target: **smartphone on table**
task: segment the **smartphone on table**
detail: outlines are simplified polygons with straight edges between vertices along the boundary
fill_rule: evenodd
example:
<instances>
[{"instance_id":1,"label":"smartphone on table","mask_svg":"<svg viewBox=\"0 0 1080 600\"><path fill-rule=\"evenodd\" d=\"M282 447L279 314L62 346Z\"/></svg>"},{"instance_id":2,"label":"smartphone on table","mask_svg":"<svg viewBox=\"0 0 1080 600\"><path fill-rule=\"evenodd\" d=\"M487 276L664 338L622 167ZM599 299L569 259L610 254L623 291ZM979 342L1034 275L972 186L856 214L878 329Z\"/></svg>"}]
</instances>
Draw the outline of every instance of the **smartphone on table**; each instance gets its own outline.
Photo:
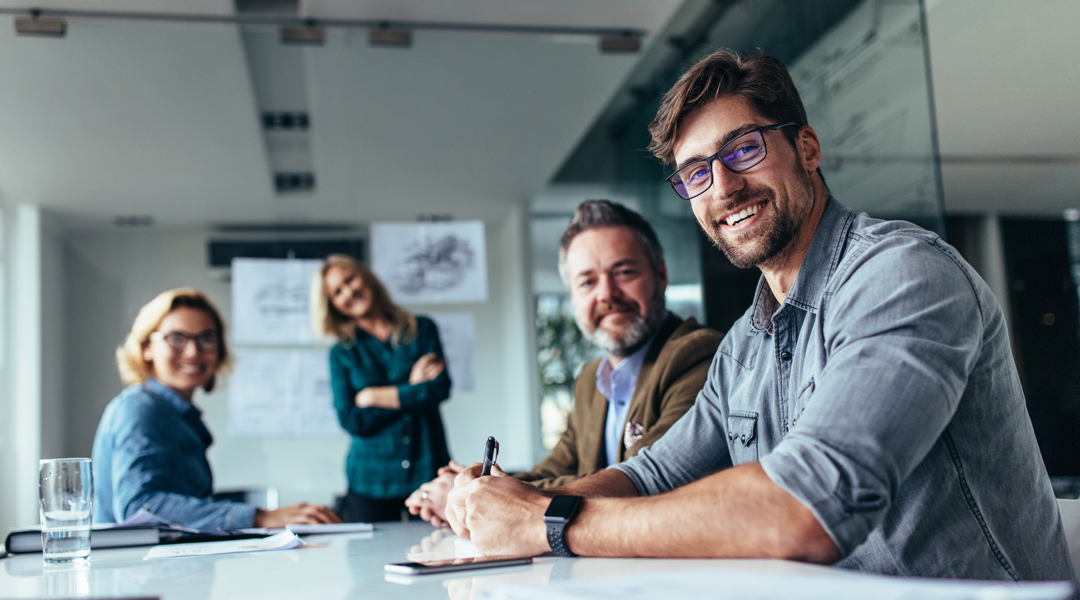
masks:
<instances>
[{"instance_id":1,"label":"smartphone on table","mask_svg":"<svg viewBox=\"0 0 1080 600\"><path fill-rule=\"evenodd\" d=\"M384 568L387 572L392 573L410 575L417 575L443 573L488 568L527 565L532 564L532 557L517 557L484 556L473 558L463 558L424 562L407 562L386 564Z\"/></svg>"}]
</instances>

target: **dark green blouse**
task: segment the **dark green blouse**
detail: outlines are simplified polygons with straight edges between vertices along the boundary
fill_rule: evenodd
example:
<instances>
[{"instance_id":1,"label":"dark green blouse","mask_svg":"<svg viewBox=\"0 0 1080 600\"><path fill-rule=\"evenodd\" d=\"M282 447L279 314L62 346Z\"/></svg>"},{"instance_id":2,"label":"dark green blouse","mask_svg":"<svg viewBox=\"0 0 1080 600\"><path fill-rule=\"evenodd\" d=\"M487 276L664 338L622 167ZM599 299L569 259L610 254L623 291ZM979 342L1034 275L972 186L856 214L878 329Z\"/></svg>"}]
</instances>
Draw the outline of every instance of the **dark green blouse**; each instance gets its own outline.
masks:
<instances>
[{"instance_id":1,"label":"dark green blouse","mask_svg":"<svg viewBox=\"0 0 1080 600\"><path fill-rule=\"evenodd\" d=\"M400 346L384 343L357 327L355 341L339 343L330 351L330 375L335 407L341 426L353 436L346 464L349 488L359 494L375 498L404 498L421 485L435 477L438 468L448 463L449 455L438 405L448 398L451 382L446 370L433 380L413 385L408 383L411 368L420 357L432 352L441 357L443 353L437 329L433 321L425 317L417 317L418 329L415 339ZM355 404L355 396L362 388L397 385L401 407L400 411L376 407L359 408Z\"/></svg>"}]
</instances>

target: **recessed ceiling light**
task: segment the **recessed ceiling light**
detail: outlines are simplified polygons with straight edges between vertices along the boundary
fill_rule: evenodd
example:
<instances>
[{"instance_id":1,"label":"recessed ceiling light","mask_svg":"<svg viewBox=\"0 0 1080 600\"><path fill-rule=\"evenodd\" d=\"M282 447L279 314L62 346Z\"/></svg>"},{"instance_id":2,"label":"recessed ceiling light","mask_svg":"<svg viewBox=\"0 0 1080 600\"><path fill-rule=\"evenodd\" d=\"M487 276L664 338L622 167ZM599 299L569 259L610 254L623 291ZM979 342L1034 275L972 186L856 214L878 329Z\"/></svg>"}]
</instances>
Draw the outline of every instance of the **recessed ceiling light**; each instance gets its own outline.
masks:
<instances>
[{"instance_id":1,"label":"recessed ceiling light","mask_svg":"<svg viewBox=\"0 0 1080 600\"><path fill-rule=\"evenodd\" d=\"M369 35L369 43L373 46L396 47L410 47L412 40L412 31L404 29L393 29L386 27L378 27L370 30Z\"/></svg>"},{"instance_id":2,"label":"recessed ceiling light","mask_svg":"<svg viewBox=\"0 0 1080 600\"><path fill-rule=\"evenodd\" d=\"M623 35L621 36L602 36L600 43L600 48L603 53L635 53L640 50L641 42L641 37L630 35Z\"/></svg>"},{"instance_id":3,"label":"recessed ceiling light","mask_svg":"<svg viewBox=\"0 0 1080 600\"><path fill-rule=\"evenodd\" d=\"M153 225L153 217L149 215L117 215L113 221L114 225L118 227L149 227Z\"/></svg>"},{"instance_id":4,"label":"recessed ceiling light","mask_svg":"<svg viewBox=\"0 0 1080 600\"><path fill-rule=\"evenodd\" d=\"M39 17L35 15L30 17L18 17L14 19L15 30L18 35L29 35L45 37L64 37L66 33L66 20L58 18Z\"/></svg>"},{"instance_id":5,"label":"recessed ceiling light","mask_svg":"<svg viewBox=\"0 0 1080 600\"><path fill-rule=\"evenodd\" d=\"M320 46L324 44L325 38L325 30L321 27L308 25L310 26L292 27L282 27L280 30L280 40L282 44L291 45L299 45Z\"/></svg>"}]
</instances>

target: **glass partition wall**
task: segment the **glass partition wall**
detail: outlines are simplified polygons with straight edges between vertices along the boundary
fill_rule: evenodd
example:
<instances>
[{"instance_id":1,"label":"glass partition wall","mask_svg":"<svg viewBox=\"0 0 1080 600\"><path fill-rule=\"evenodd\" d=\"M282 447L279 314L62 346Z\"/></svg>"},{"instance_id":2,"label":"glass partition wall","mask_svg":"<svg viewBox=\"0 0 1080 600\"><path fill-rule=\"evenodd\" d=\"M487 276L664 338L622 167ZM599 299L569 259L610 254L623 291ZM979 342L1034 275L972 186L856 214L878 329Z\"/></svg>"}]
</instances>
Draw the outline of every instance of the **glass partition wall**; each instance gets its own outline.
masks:
<instances>
[{"instance_id":1,"label":"glass partition wall","mask_svg":"<svg viewBox=\"0 0 1080 600\"><path fill-rule=\"evenodd\" d=\"M802 97L810 122L822 140L822 170L833 196L851 208L877 217L904 219L944 234L943 206L925 22L925 8L919 0L824 0L816 3L791 0L687 1L651 46L645 48L638 66L532 206L532 228L538 357L541 385L541 420L547 449L556 444L572 405L573 380L583 365L601 354L584 340L574 325L568 294L557 273L558 239L579 201L603 198L621 202L641 212L655 228L663 246L669 271L668 308L682 317L692 316L723 332L748 308L759 274L756 270L737 270L703 236L687 202L676 195L665 180L670 171L645 150L649 142L647 126L656 113L662 95L685 69L709 52L722 47L777 57L787 65Z\"/></svg>"}]
</instances>

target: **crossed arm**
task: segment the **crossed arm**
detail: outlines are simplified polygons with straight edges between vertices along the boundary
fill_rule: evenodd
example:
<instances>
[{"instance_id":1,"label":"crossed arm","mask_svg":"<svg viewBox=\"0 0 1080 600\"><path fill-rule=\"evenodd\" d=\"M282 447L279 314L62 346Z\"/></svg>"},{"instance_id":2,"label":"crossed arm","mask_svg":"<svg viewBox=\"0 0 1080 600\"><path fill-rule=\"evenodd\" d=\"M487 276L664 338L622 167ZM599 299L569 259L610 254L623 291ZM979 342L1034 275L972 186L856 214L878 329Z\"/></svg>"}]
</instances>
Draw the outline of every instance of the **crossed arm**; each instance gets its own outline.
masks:
<instances>
[{"instance_id":1,"label":"crossed arm","mask_svg":"<svg viewBox=\"0 0 1080 600\"><path fill-rule=\"evenodd\" d=\"M462 472L448 498L447 519L457 534L472 539L482 553L490 555L536 555L550 551L542 518L553 495L562 494L586 496L582 509L566 531L567 546L576 554L588 556L627 557L687 557L780 558L832 564L841 557L834 542L809 509L769 479L759 464L753 463L726 469L664 494L641 498L629 477L616 469L607 469L558 489L541 490L516 480L495 469L493 477L479 477L479 463Z\"/></svg>"},{"instance_id":2,"label":"crossed arm","mask_svg":"<svg viewBox=\"0 0 1080 600\"><path fill-rule=\"evenodd\" d=\"M398 386L369 386L359 391L354 398L354 403L358 408L376 407L394 410L400 410L401 406L399 390ZM410 370L409 385L415 385L433 380L445 370L445 362L434 353L429 353L420 357Z\"/></svg>"}]
</instances>

